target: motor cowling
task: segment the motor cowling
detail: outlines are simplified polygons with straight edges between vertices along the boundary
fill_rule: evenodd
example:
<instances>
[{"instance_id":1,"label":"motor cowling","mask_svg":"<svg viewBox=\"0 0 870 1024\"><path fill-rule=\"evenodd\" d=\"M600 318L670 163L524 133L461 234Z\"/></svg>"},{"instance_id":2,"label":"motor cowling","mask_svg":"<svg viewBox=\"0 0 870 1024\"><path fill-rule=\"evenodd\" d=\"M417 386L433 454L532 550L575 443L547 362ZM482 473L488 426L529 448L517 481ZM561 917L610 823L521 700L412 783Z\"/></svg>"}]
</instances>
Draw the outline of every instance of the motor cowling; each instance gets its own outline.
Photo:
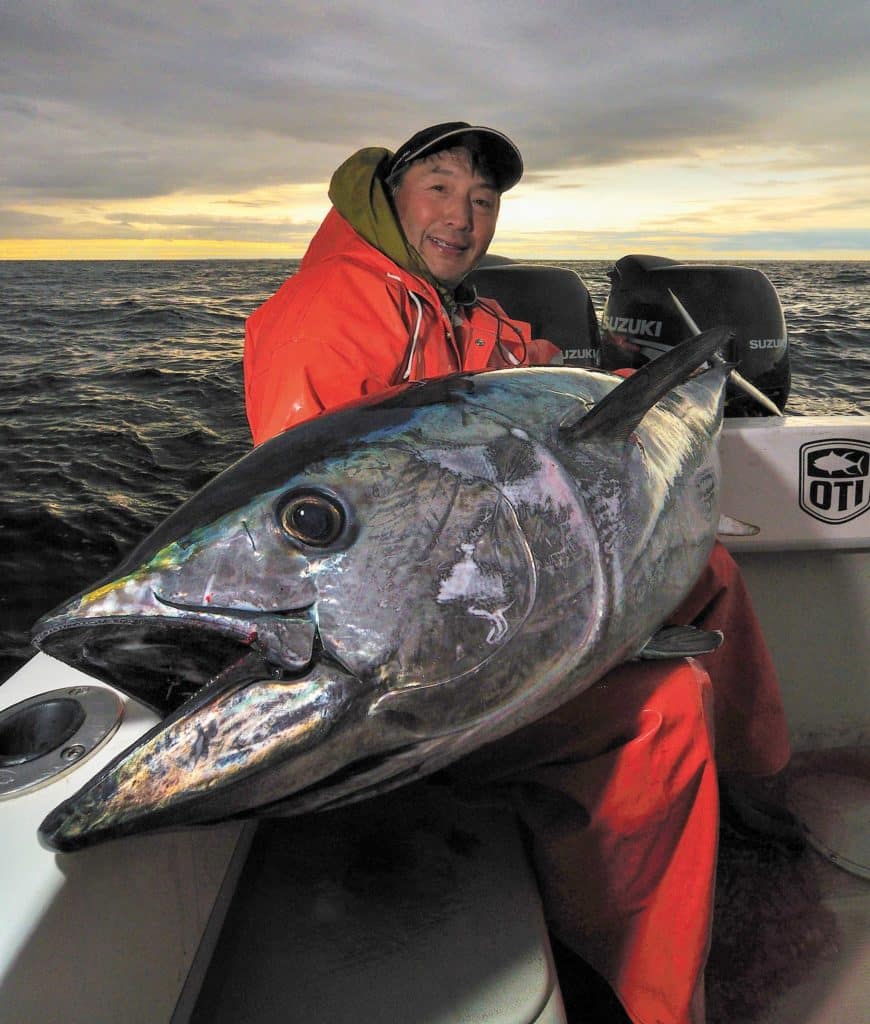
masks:
<instances>
[{"instance_id":1,"label":"motor cowling","mask_svg":"<svg viewBox=\"0 0 870 1024\"><path fill-rule=\"evenodd\" d=\"M728 326L735 334L730 350L722 354L737 365L739 372L783 409L791 386L787 330L780 300L770 280L758 269L725 265L682 264L668 258L644 255L629 255L618 260L609 272L611 286L601 319L600 363L603 369L638 368L694 334L670 296L673 291L701 331L717 326ZM757 402L729 385L726 397L726 416L767 415Z\"/></svg>"}]
</instances>

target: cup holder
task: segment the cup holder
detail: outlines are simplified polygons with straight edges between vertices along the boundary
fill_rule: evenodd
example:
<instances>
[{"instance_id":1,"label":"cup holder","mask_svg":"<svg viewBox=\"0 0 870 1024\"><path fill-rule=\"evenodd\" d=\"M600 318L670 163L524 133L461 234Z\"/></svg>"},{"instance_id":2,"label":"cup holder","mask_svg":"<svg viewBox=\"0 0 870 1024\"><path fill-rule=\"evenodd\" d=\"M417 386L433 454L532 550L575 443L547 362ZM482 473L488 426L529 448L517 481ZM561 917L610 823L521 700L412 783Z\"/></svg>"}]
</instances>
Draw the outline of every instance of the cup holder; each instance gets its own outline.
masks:
<instances>
[{"instance_id":1,"label":"cup holder","mask_svg":"<svg viewBox=\"0 0 870 1024\"><path fill-rule=\"evenodd\" d=\"M85 720L86 714L80 702L73 697L62 697L50 700L44 700L29 707L16 709L0 722L0 768L15 766L31 761L52 751L72 737Z\"/></svg>"},{"instance_id":2,"label":"cup holder","mask_svg":"<svg viewBox=\"0 0 870 1024\"><path fill-rule=\"evenodd\" d=\"M0 711L0 800L43 786L76 767L114 734L123 717L124 703L117 694L103 687L79 686L40 694Z\"/></svg>"}]
</instances>

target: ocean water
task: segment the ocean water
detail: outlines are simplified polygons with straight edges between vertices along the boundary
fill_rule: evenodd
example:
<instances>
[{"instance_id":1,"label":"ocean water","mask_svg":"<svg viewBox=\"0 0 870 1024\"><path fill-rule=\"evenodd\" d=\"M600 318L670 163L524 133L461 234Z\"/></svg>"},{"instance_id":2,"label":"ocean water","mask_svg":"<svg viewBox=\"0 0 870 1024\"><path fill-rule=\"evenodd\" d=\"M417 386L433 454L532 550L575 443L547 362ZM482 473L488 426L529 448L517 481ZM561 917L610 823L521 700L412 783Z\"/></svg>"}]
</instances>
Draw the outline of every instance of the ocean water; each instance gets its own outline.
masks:
<instances>
[{"instance_id":1,"label":"ocean water","mask_svg":"<svg viewBox=\"0 0 870 1024\"><path fill-rule=\"evenodd\" d=\"M251 447L243 408L241 358L245 318L297 268L293 261L109 262L0 262L0 650L0 681L31 655L29 627L44 612L112 569L126 552L180 502ZM867 414L870 410L870 263L773 262L755 264L771 279L782 301L789 331L793 382L787 411L797 414ZM580 272L600 313L607 295L609 260L563 263Z\"/></svg>"}]
</instances>

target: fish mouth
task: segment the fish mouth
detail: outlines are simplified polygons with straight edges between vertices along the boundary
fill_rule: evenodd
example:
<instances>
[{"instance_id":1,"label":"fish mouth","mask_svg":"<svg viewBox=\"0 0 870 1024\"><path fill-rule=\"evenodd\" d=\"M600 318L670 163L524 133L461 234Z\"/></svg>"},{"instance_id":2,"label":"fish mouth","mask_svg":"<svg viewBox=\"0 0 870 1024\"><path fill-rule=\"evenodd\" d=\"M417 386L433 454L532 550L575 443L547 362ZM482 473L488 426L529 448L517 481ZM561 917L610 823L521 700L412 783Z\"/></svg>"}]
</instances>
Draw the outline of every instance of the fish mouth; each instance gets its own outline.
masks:
<instances>
[{"instance_id":1,"label":"fish mouth","mask_svg":"<svg viewBox=\"0 0 870 1024\"><path fill-rule=\"evenodd\" d=\"M172 601L163 603L170 617L144 616L44 624L38 635L43 650L82 667L161 710L161 720L47 816L39 827L39 842L52 851L68 853L125 836L212 823L252 815L293 814L346 802L415 777L423 757L433 745L407 716L372 716L372 708L382 691L377 680L360 678L324 649L312 618L294 612L283 615L239 609L208 609ZM298 629L296 656L285 656L281 665L269 657L269 642L283 629Z\"/></svg>"},{"instance_id":2,"label":"fish mouth","mask_svg":"<svg viewBox=\"0 0 870 1024\"><path fill-rule=\"evenodd\" d=\"M38 829L42 845L59 852L70 852L127 835L211 823L256 812L258 805L272 802L299 773L299 785L335 771L329 740L332 733L345 727L355 699L370 688L342 671L328 657L314 662L306 672L295 675L271 666L256 652L248 651L106 766L73 795L48 814Z\"/></svg>"},{"instance_id":3,"label":"fish mouth","mask_svg":"<svg viewBox=\"0 0 870 1024\"><path fill-rule=\"evenodd\" d=\"M155 610L138 614L84 616L63 612L45 617L34 626L33 643L44 652L124 692L165 717L253 649L266 664L295 675L310 667L318 644L312 606L278 611L262 611L244 608L214 608L174 601L153 592Z\"/></svg>"}]
</instances>

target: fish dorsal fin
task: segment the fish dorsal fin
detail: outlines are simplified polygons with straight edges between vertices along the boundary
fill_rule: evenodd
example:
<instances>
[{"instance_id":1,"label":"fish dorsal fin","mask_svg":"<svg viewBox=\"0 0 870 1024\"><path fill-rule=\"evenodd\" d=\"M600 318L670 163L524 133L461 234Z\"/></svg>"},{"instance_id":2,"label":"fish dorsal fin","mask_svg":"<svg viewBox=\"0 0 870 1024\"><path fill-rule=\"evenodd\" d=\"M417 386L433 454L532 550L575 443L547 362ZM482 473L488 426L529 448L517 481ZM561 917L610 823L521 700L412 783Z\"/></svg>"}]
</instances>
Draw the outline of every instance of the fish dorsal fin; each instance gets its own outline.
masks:
<instances>
[{"instance_id":1,"label":"fish dorsal fin","mask_svg":"<svg viewBox=\"0 0 870 1024\"><path fill-rule=\"evenodd\" d=\"M671 390L686 380L697 369L728 343L731 334L725 327L716 327L686 340L644 366L622 382L601 400L587 414L583 408L573 410L560 423L559 430L568 432L576 439L586 439L595 436L626 440L647 412Z\"/></svg>"}]
</instances>

